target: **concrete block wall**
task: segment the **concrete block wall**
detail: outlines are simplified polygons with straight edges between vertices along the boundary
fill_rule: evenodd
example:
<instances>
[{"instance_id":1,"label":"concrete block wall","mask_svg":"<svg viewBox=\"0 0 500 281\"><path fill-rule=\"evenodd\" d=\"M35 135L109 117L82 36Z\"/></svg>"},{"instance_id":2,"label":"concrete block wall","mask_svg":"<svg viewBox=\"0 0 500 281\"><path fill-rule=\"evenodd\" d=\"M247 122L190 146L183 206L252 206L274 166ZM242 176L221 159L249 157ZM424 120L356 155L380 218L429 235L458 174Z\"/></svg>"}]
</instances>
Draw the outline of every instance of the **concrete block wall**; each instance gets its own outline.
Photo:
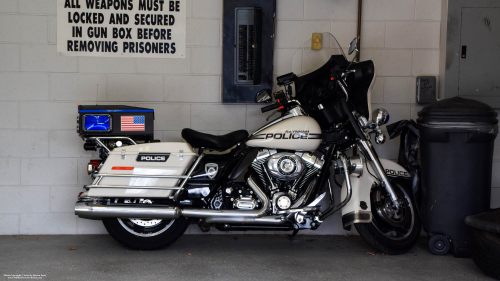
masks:
<instances>
[{"instance_id":1,"label":"concrete block wall","mask_svg":"<svg viewBox=\"0 0 500 281\"><path fill-rule=\"evenodd\" d=\"M75 132L75 121L78 104L120 104L142 106L156 109L156 137L164 141L181 141L180 131L187 127L215 134L222 134L242 128L253 131L265 122L266 115L260 114L259 105L221 104L222 44L222 0L187 0L187 47L185 59L156 59L63 57L56 54L56 0L1 0L0 5L0 120L0 234L83 234L106 233L100 221L77 219L73 212L74 201L83 184L90 183L84 167L96 155L83 150L81 141ZM390 111L392 120L415 118L420 107L414 104L415 77L419 75L438 75L440 24L440 0L365 0L363 9L362 60L375 60L379 77L375 85L373 96L374 107L384 107ZM274 75L279 75L291 70L291 57L293 50L307 40L313 32L333 32L345 48L356 34L357 0L277 0L277 14ZM340 226L340 215L333 215L315 234L347 234ZM398 139L376 148L382 157L393 159L397 157ZM500 188L493 190L493 206L500 207ZM495 152L495 172L500 169L500 154ZM492 185L500 187L500 177L495 174ZM199 233L195 226L187 233Z\"/></svg>"}]
</instances>

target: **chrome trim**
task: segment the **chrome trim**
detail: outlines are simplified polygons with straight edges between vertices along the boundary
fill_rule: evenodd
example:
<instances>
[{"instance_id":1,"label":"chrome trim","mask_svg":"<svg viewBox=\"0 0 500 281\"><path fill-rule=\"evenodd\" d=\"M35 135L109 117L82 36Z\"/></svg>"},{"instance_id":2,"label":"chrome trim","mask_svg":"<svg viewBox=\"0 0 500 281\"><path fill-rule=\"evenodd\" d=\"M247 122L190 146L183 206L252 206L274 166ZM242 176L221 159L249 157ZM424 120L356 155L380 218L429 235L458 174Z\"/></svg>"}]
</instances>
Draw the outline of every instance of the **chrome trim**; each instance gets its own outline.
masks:
<instances>
[{"instance_id":1,"label":"chrome trim","mask_svg":"<svg viewBox=\"0 0 500 281\"><path fill-rule=\"evenodd\" d=\"M287 112L289 113L288 114L273 121L265 125L253 133L253 134L249 137L254 136L264 130L280 122L294 117L306 115L304 113L303 115L302 109L297 109L297 107L296 107Z\"/></svg>"},{"instance_id":2,"label":"chrome trim","mask_svg":"<svg viewBox=\"0 0 500 281\"><path fill-rule=\"evenodd\" d=\"M323 193L317 197L314 201L310 203L307 207L313 207L315 206L325 197L326 193L325 191L324 193Z\"/></svg>"},{"instance_id":3,"label":"chrome trim","mask_svg":"<svg viewBox=\"0 0 500 281\"><path fill-rule=\"evenodd\" d=\"M344 93L345 93L346 97L346 102L349 101L349 95L346 89L344 84L339 80L337 80L338 85L339 85Z\"/></svg>"},{"instance_id":4,"label":"chrome trim","mask_svg":"<svg viewBox=\"0 0 500 281\"><path fill-rule=\"evenodd\" d=\"M91 202L96 198L86 196L84 197L82 197L82 196L78 198L77 201L78 202Z\"/></svg>"},{"instance_id":5,"label":"chrome trim","mask_svg":"<svg viewBox=\"0 0 500 281\"><path fill-rule=\"evenodd\" d=\"M234 207L238 208L239 209L251 210L255 209L258 205L257 201L250 196L241 196L243 197L236 198L233 203Z\"/></svg>"},{"instance_id":6,"label":"chrome trim","mask_svg":"<svg viewBox=\"0 0 500 281\"><path fill-rule=\"evenodd\" d=\"M372 114L372 118L373 118L372 122L378 126L381 126L385 124L388 120L389 113L388 113L386 109L382 108L377 108L379 109L375 109L375 110Z\"/></svg>"},{"instance_id":7,"label":"chrome trim","mask_svg":"<svg viewBox=\"0 0 500 281\"><path fill-rule=\"evenodd\" d=\"M115 137L91 137L85 138L85 140L89 139L94 140L103 148L109 153L111 150L101 142L101 139L122 139L127 140L134 145L138 145L137 144L135 141L128 137L123 137L117 136Z\"/></svg>"},{"instance_id":8,"label":"chrome trim","mask_svg":"<svg viewBox=\"0 0 500 281\"><path fill-rule=\"evenodd\" d=\"M181 179L185 179L189 177L185 176L167 175L150 175L130 174L96 174L95 177L128 177L147 178L166 178Z\"/></svg>"},{"instance_id":9,"label":"chrome trim","mask_svg":"<svg viewBox=\"0 0 500 281\"><path fill-rule=\"evenodd\" d=\"M323 221L328 217L339 210L343 208L350 200L352 196L352 187L350 179L350 175L348 167L347 160L346 156L342 153L337 154L341 160L342 163L344 168L344 173L347 191L346 197L343 202L336 206L332 209L328 209L322 216L321 214L320 220Z\"/></svg>"},{"instance_id":10,"label":"chrome trim","mask_svg":"<svg viewBox=\"0 0 500 281\"><path fill-rule=\"evenodd\" d=\"M365 211L357 210L359 211L354 211L349 213L342 216L343 226L345 228L351 225L358 223L368 223L372 222L372 213L369 211Z\"/></svg>"},{"instance_id":11,"label":"chrome trim","mask_svg":"<svg viewBox=\"0 0 500 281\"><path fill-rule=\"evenodd\" d=\"M321 208L321 206L316 206L312 207L306 207L295 209L291 209L279 211L278 210L277 214L282 214L299 213L306 213L310 211L319 211Z\"/></svg>"},{"instance_id":12,"label":"chrome trim","mask_svg":"<svg viewBox=\"0 0 500 281\"><path fill-rule=\"evenodd\" d=\"M317 178L314 178L309 184L309 185L304 193L291 207L291 209L295 209L299 207L307 201L312 192L317 181Z\"/></svg>"},{"instance_id":13,"label":"chrome trim","mask_svg":"<svg viewBox=\"0 0 500 281\"><path fill-rule=\"evenodd\" d=\"M128 189L147 189L166 190L178 190L181 188L179 187L173 187L153 186L138 186L120 185L85 185L84 187L85 189L96 188L109 188Z\"/></svg>"},{"instance_id":14,"label":"chrome trim","mask_svg":"<svg viewBox=\"0 0 500 281\"><path fill-rule=\"evenodd\" d=\"M272 195L272 212L273 214L277 214L281 209L279 209L277 205L277 201L278 197L288 197L290 199L285 192L277 192ZM289 207L285 209L289 209L290 207L291 206L287 206Z\"/></svg>"},{"instance_id":15,"label":"chrome trim","mask_svg":"<svg viewBox=\"0 0 500 281\"><path fill-rule=\"evenodd\" d=\"M264 217L256 218L252 218L222 217L208 217L204 219L208 223L229 223L227 224L236 223L248 224L269 225L276 225L285 224L287 221L283 219L279 216L266 216Z\"/></svg>"},{"instance_id":16,"label":"chrome trim","mask_svg":"<svg viewBox=\"0 0 500 281\"><path fill-rule=\"evenodd\" d=\"M351 168L351 173L358 176L359 177L363 175L364 165L363 159L358 155L358 156L351 157L349 160L350 160Z\"/></svg>"},{"instance_id":17,"label":"chrome trim","mask_svg":"<svg viewBox=\"0 0 500 281\"><path fill-rule=\"evenodd\" d=\"M128 226L119 218L118 219L119 222L125 230L134 235L142 237L153 237L158 235L164 232L171 227L175 220L171 220L164 228L156 232L152 233L139 233L135 231ZM139 225L141 225L137 223L138 220L136 219L132 219L134 220L129 220L133 223ZM158 223L158 224L162 222L161 218Z\"/></svg>"},{"instance_id":18,"label":"chrome trim","mask_svg":"<svg viewBox=\"0 0 500 281\"><path fill-rule=\"evenodd\" d=\"M164 219L175 219L181 216L180 209L176 207L144 207L122 206L117 206L89 205L83 201L75 204L75 214L81 218L93 219L110 218L141 218Z\"/></svg>"},{"instance_id":19,"label":"chrome trim","mask_svg":"<svg viewBox=\"0 0 500 281\"><path fill-rule=\"evenodd\" d=\"M324 162L325 161L321 159L308 152L295 152L295 154L301 157L306 163L309 169L313 167L313 165L315 169L321 169L323 166Z\"/></svg>"},{"instance_id":20,"label":"chrome trim","mask_svg":"<svg viewBox=\"0 0 500 281\"><path fill-rule=\"evenodd\" d=\"M300 156L292 153L287 152L283 152L272 155L267 161L267 169L271 175L275 178L288 181L297 179L306 171L305 166ZM286 169L286 163L293 169L287 174L283 167L284 165Z\"/></svg>"},{"instance_id":21,"label":"chrome trim","mask_svg":"<svg viewBox=\"0 0 500 281\"><path fill-rule=\"evenodd\" d=\"M100 139L98 140L105 139L124 139L130 141L133 145L137 145L137 144L134 140L129 137L113 136L115 137L110 136L108 137L90 137L87 139Z\"/></svg>"},{"instance_id":22,"label":"chrome trim","mask_svg":"<svg viewBox=\"0 0 500 281\"><path fill-rule=\"evenodd\" d=\"M247 181L247 182L250 187L255 193L262 203L262 207L259 209L249 211L247 210L231 210L209 209L186 209L182 210L182 215L188 217L221 217L232 218L230 217L241 218L245 217L248 218L253 218L262 217L268 211L269 207L269 201L265 193L262 191L250 176Z\"/></svg>"},{"instance_id":23,"label":"chrome trim","mask_svg":"<svg viewBox=\"0 0 500 281\"><path fill-rule=\"evenodd\" d=\"M179 189L174 195L172 198L174 201L178 201L178 197L180 196L181 192L185 190L184 187L184 186L189 178L190 178L192 174L199 164L205 155L204 153L201 153L191 168L186 176L186 177L182 182Z\"/></svg>"},{"instance_id":24,"label":"chrome trim","mask_svg":"<svg viewBox=\"0 0 500 281\"><path fill-rule=\"evenodd\" d=\"M75 214L82 218L94 219L98 219L110 217L115 218L145 218L174 219L182 216L187 217L206 218L236 221L246 222L247 220L259 223L257 219L264 216L269 209L269 201L266 195L250 176L247 181L248 184L258 197L263 206L260 209L248 211L249 210L227 210L205 209L182 209L177 207L173 207L127 206L116 206L94 205L88 204L84 202L77 202L75 206Z\"/></svg>"},{"instance_id":25,"label":"chrome trim","mask_svg":"<svg viewBox=\"0 0 500 281\"><path fill-rule=\"evenodd\" d=\"M399 203L398 201L399 199L394 190L387 176L383 167L378 158L373 151L371 147L371 143L369 141L365 140L360 140L359 142L362 146L363 150L367 153L373 164L384 186L384 187L389 194L393 203L396 207L397 208L399 208Z\"/></svg>"},{"instance_id":26,"label":"chrome trim","mask_svg":"<svg viewBox=\"0 0 500 281\"><path fill-rule=\"evenodd\" d=\"M294 100L291 101L293 101L299 104L299 105L289 110L288 113L293 115L296 116L303 116L307 115L303 109L301 107L300 103L298 101Z\"/></svg>"},{"instance_id":27,"label":"chrome trim","mask_svg":"<svg viewBox=\"0 0 500 281\"><path fill-rule=\"evenodd\" d=\"M102 181L103 177L99 177L96 182L95 185L100 185L98 184Z\"/></svg>"}]
</instances>

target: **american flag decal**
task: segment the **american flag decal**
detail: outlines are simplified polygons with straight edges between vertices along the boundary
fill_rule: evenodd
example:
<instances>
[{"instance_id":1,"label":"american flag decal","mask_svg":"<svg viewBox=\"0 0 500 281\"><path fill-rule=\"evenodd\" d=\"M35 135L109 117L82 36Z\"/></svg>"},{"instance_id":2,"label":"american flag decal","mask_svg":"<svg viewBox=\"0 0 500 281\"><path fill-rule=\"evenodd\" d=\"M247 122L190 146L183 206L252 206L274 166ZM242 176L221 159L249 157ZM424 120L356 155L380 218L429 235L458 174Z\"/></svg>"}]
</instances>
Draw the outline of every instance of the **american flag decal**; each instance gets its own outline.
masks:
<instances>
[{"instance_id":1,"label":"american flag decal","mask_svg":"<svg viewBox=\"0 0 500 281\"><path fill-rule=\"evenodd\" d=\"M121 116L121 131L145 131L145 116Z\"/></svg>"}]
</instances>

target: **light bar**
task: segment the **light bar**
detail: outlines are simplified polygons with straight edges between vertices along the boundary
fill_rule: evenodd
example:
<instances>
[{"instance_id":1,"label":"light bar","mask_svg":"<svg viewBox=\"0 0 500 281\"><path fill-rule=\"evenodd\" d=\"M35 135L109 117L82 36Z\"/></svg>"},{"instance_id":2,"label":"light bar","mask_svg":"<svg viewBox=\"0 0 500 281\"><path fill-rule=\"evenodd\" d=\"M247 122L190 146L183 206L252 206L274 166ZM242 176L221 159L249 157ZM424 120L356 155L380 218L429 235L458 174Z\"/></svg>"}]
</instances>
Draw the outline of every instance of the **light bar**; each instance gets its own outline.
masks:
<instances>
[{"instance_id":1,"label":"light bar","mask_svg":"<svg viewBox=\"0 0 500 281\"><path fill-rule=\"evenodd\" d=\"M101 114L92 114L87 115L84 115L84 122L83 126L85 131L101 131L107 132L111 131L111 116L106 114L105 115Z\"/></svg>"}]
</instances>

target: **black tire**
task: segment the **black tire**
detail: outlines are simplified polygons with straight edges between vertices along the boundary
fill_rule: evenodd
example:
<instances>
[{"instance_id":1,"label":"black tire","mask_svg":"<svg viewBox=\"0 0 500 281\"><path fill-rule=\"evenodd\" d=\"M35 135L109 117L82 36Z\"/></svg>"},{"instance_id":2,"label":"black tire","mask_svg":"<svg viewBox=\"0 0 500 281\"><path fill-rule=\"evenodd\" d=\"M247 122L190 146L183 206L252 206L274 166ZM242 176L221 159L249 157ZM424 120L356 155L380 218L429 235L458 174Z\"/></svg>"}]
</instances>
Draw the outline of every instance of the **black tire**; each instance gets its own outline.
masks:
<instances>
[{"instance_id":1,"label":"black tire","mask_svg":"<svg viewBox=\"0 0 500 281\"><path fill-rule=\"evenodd\" d=\"M362 223L354 224L361 237L371 246L381 252L386 254L395 255L406 253L417 243L421 230L421 221L417 209L415 201L412 195L411 185L401 180L391 180L392 185L397 189L396 192L399 196L399 198L405 198L410 210L410 218L404 226L400 228L393 227L382 219L377 212L376 207L376 201L374 201L374 192L383 192L380 187L374 187L371 192L372 223ZM392 237L391 234L394 234L398 235L401 231L401 237Z\"/></svg>"},{"instance_id":2,"label":"black tire","mask_svg":"<svg viewBox=\"0 0 500 281\"><path fill-rule=\"evenodd\" d=\"M164 248L176 241L186 230L189 224L189 219L182 217L174 220L160 220L160 222L153 226L141 227L132 221L147 223L148 220L135 220L111 218L103 219L103 223L106 229L111 236L120 243L129 248L137 250L155 250ZM156 222L159 220L149 220Z\"/></svg>"},{"instance_id":3,"label":"black tire","mask_svg":"<svg viewBox=\"0 0 500 281\"><path fill-rule=\"evenodd\" d=\"M496 279L500 279L500 234L493 233L476 229L472 229L472 247L471 252L472 258L476 265L488 275Z\"/></svg>"}]
</instances>

